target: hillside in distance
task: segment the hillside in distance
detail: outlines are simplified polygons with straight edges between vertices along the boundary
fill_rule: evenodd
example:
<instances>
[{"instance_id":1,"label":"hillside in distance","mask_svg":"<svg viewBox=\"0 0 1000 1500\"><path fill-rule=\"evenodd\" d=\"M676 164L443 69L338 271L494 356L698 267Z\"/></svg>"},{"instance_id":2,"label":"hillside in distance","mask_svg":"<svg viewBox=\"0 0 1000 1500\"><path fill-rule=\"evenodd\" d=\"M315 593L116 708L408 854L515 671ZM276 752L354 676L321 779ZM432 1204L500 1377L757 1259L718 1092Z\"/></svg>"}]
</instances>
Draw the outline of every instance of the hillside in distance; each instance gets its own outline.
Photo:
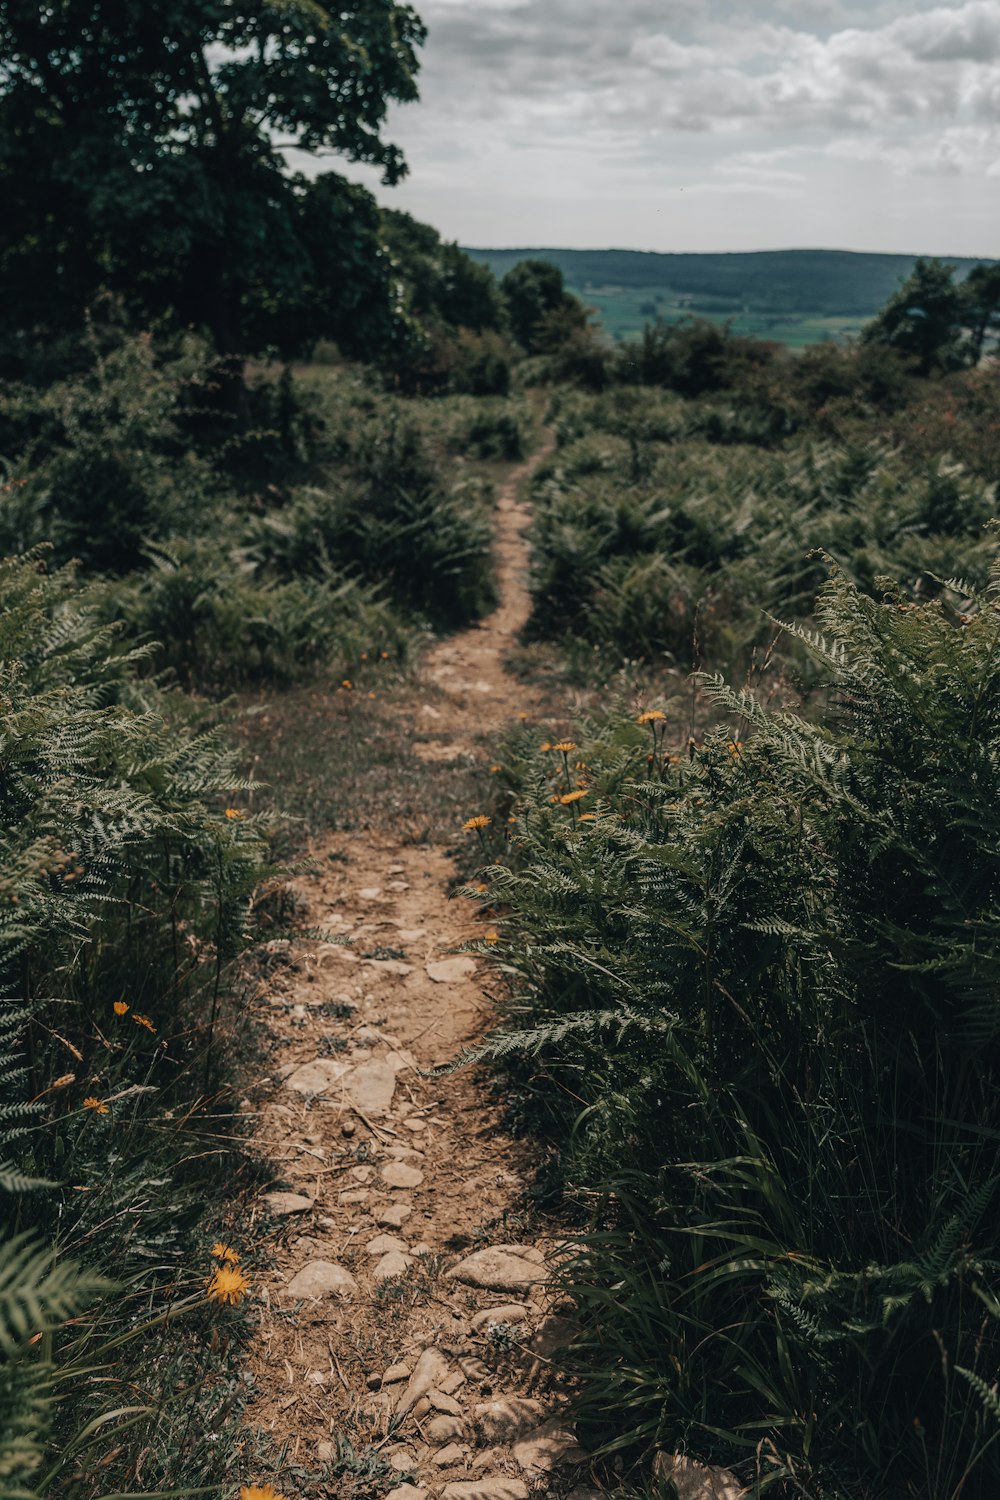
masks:
<instances>
[{"instance_id":1,"label":"hillside in distance","mask_svg":"<svg viewBox=\"0 0 1000 1500\"><path fill-rule=\"evenodd\" d=\"M735 331L773 338L795 346L843 334L854 334L882 305L913 268L917 256L813 249L718 253L662 253L625 250L572 250L553 248L512 249L467 249L466 253L489 266L498 277L523 259L540 258L560 266L569 289L595 308L605 329L616 338L634 335L653 317L671 321L690 313L715 319L732 319ZM979 261L965 257L944 257L964 275Z\"/></svg>"}]
</instances>

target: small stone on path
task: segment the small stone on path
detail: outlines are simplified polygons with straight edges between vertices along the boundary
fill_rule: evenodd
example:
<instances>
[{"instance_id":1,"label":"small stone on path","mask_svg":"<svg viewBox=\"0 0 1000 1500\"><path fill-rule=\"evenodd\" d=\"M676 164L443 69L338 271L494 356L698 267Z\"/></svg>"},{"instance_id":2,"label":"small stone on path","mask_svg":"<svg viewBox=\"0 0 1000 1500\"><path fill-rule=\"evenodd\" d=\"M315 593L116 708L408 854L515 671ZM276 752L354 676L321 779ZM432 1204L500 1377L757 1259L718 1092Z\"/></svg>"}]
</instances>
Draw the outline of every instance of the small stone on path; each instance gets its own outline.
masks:
<instances>
[{"instance_id":1,"label":"small stone on path","mask_svg":"<svg viewBox=\"0 0 1000 1500\"><path fill-rule=\"evenodd\" d=\"M378 1210L376 1214L376 1222L381 1226L392 1228L401 1228L405 1221L411 1216L413 1211L411 1205L400 1203L398 1204L390 1204Z\"/></svg>"},{"instance_id":2,"label":"small stone on path","mask_svg":"<svg viewBox=\"0 0 1000 1500\"><path fill-rule=\"evenodd\" d=\"M341 1265L322 1260L318 1260L311 1263L297 1273L287 1287L288 1294L294 1297L316 1299L333 1295L348 1296L357 1294L358 1288L353 1276Z\"/></svg>"},{"instance_id":3,"label":"small stone on path","mask_svg":"<svg viewBox=\"0 0 1000 1500\"><path fill-rule=\"evenodd\" d=\"M370 1256L381 1256L390 1251L398 1251L404 1253L408 1251L407 1243L392 1235L380 1234L367 1244L366 1251Z\"/></svg>"},{"instance_id":4,"label":"small stone on path","mask_svg":"<svg viewBox=\"0 0 1000 1500\"><path fill-rule=\"evenodd\" d=\"M361 1113L377 1116L386 1114L391 1107L396 1085L396 1071L389 1063L373 1060L353 1068L342 1080L344 1088L351 1102Z\"/></svg>"},{"instance_id":5,"label":"small stone on path","mask_svg":"<svg viewBox=\"0 0 1000 1500\"><path fill-rule=\"evenodd\" d=\"M286 1087L304 1095L318 1095L329 1091L335 1087L350 1069L347 1063L330 1059L314 1059L295 1068L284 1081Z\"/></svg>"},{"instance_id":6,"label":"small stone on path","mask_svg":"<svg viewBox=\"0 0 1000 1500\"><path fill-rule=\"evenodd\" d=\"M476 971L476 960L465 956L459 956L426 964L426 973L434 983L451 984L470 978Z\"/></svg>"},{"instance_id":7,"label":"small stone on path","mask_svg":"<svg viewBox=\"0 0 1000 1500\"><path fill-rule=\"evenodd\" d=\"M463 1462L465 1455L463 1449L456 1444L452 1443L433 1455L433 1463L442 1468L452 1467Z\"/></svg>"},{"instance_id":8,"label":"small stone on path","mask_svg":"<svg viewBox=\"0 0 1000 1500\"><path fill-rule=\"evenodd\" d=\"M408 1384L396 1403L395 1410L397 1415L406 1414L431 1389L436 1388L448 1373L448 1361L440 1351L432 1347L422 1352Z\"/></svg>"},{"instance_id":9,"label":"small stone on path","mask_svg":"<svg viewBox=\"0 0 1000 1500\"><path fill-rule=\"evenodd\" d=\"M406 1274L412 1262L409 1257L395 1250L391 1250L383 1255L374 1269L373 1276L375 1280L379 1282L397 1278Z\"/></svg>"},{"instance_id":10,"label":"small stone on path","mask_svg":"<svg viewBox=\"0 0 1000 1500\"><path fill-rule=\"evenodd\" d=\"M457 1417L463 1417L463 1409L450 1395L443 1392L439 1389L433 1389L428 1394L430 1402L433 1408L440 1413Z\"/></svg>"},{"instance_id":11,"label":"small stone on path","mask_svg":"<svg viewBox=\"0 0 1000 1500\"><path fill-rule=\"evenodd\" d=\"M429 1441L434 1444L445 1444L462 1440L465 1435L465 1427L461 1419L449 1414L442 1414L435 1417L425 1424L424 1430Z\"/></svg>"},{"instance_id":12,"label":"small stone on path","mask_svg":"<svg viewBox=\"0 0 1000 1500\"><path fill-rule=\"evenodd\" d=\"M276 1191L264 1195L264 1200L271 1215L275 1217L282 1217L311 1210L315 1201L298 1193Z\"/></svg>"},{"instance_id":13,"label":"small stone on path","mask_svg":"<svg viewBox=\"0 0 1000 1500\"><path fill-rule=\"evenodd\" d=\"M492 1475L477 1480L462 1482L456 1482L446 1485L441 1493L441 1500L528 1500L528 1488L522 1481L502 1475ZM386 1500L394 1500L391 1495Z\"/></svg>"},{"instance_id":14,"label":"small stone on path","mask_svg":"<svg viewBox=\"0 0 1000 1500\"><path fill-rule=\"evenodd\" d=\"M396 1363L387 1368L382 1377L382 1385L384 1386L409 1379L412 1373L410 1366L404 1363Z\"/></svg>"},{"instance_id":15,"label":"small stone on path","mask_svg":"<svg viewBox=\"0 0 1000 1500\"><path fill-rule=\"evenodd\" d=\"M424 1179L423 1173L418 1169L399 1161L393 1161L386 1164L382 1169L382 1180L390 1188L414 1189L420 1186Z\"/></svg>"},{"instance_id":16,"label":"small stone on path","mask_svg":"<svg viewBox=\"0 0 1000 1500\"><path fill-rule=\"evenodd\" d=\"M529 1398L510 1396L474 1406L474 1414L477 1427L487 1444L508 1443L521 1437L539 1425L545 1415L545 1407L541 1401Z\"/></svg>"},{"instance_id":17,"label":"small stone on path","mask_svg":"<svg viewBox=\"0 0 1000 1500\"><path fill-rule=\"evenodd\" d=\"M547 1280L547 1273L543 1267L514 1253L506 1246L494 1246L477 1251L463 1260L448 1272L449 1277L488 1290L517 1290Z\"/></svg>"},{"instance_id":18,"label":"small stone on path","mask_svg":"<svg viewBox=\"0 0 1000 1500\"><path fill-rule=\"evenodd\" d=\"M585 1455L571 1432L554 1419L544 1424L513 1445L513 1455L519 1466L531 1477L549 1473L557 1467L584 1462Z\"/></svg>"},{"instance_id":19,"label":"small stone on path","mask_svg":"<svg viewBox=\"0 0 1000 1500\"><path fill-rule=\"evenodd\" d=\"M385 1496L385 1500L426 1500L428 1493L426 1489L416 1487L409 1483L405 1483L393 1489Z\"/></svg>"}]
</instances>

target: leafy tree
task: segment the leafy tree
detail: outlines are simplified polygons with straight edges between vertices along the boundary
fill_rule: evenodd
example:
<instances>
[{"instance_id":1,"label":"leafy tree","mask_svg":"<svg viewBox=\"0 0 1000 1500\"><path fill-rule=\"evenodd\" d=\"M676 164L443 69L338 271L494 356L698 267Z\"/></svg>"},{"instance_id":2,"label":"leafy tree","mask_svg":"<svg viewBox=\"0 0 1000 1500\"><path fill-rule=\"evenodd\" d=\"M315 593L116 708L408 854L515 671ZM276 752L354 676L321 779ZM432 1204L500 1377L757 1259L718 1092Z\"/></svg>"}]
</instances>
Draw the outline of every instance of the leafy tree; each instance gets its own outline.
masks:
<instances>
[{"instance_id":1,"label":"leafy tree","mask_svg":"<svg viewBox=\"0 0 1000 1500\"><path fill-rule=\"evenodd\" d=\"M979 364L986 336L992 331L1000 332L1000 263L977 265L961 285L960 294L964 318L969 330L969 350L972 363Z\"/></svg>"},{"instance_id":2,"label":"leafy tree","mask_svg":"<svg viewBox=\"0 0 1000 1500\"><path fill-rule=\"evenodd\" d=\"M500 283L500 289L505 301L511 329L515 337L528 353L537 353L552 347L552 314L562 314L562 324L569 322L574 328L582 327L586 321L586 313L578 300L565 290L562 271L556 266L543 260L533 259L520 262L504 275Z\"/></svg>"},{"instance_id":3,"label":"leafy tree","mask_svg":"<svg viewBox=\"0 0 1000 1500\"><path fill-rule=\"evenodd\" d=\"M408 286L411 312L422 318L439 319L454 328L465 328L477 332L502 329L504 321L504 308L490 267L473 260L454 243L443 241L436 230L402 211L382 210L384 238Z\"/></svg>"},{"instance_id":4,"label":"leafy tree","mask_svg":"<svg viewBox=\"0 0 1000 1500\"><path fill-rule=\"evenodd\" d=\"M286 348L303 335L303 307L319 307L312 335L344 328L347 316L389 272L380 265L372 215L359 214L361 191L322 177L317 183L285 170L284 147L375 163L392 184L406 172L402 155L380 134L389 102L415 99L416 51L426 31L410 5L390 0L348 0L331 10L314 0L171 0L156 6L133 0L0 0L0 191L5 207L0 228L0 280L8 325L64 326L77 318L99 287L120 291L143 316L168 314L208 330L222 353L238 353L271 342Z\"/></svg>"},{"instance_id":5,"label":"leafy tree","mask_svg":"<svg viewBox=\"0 0 1000 1500\"><path fill-rule=\"evenodd\" d=\"M919 375L926 376L936 369L953 368L961 364L962 293L954 280L955 268L935 259L918 259L912 272L872 321L862 331L862 343L889 345L913 360Z\"/></svg>"}]
</instances>

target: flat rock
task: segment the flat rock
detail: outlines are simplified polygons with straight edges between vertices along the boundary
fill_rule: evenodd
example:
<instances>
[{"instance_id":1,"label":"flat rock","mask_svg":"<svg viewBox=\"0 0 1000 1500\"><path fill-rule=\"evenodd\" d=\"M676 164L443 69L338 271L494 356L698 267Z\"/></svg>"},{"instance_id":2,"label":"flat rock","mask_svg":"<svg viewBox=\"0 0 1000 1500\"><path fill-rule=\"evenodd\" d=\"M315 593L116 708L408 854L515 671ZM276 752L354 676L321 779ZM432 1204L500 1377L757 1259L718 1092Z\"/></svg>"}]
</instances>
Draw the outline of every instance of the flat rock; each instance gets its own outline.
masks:
<instances>
[{"instance_id":1,"label":"flat rock","mask_svg":"<svg viewBox=\"0 0 1000 1500\"><path fill-rule=\"evenodd\" d=\"M382 895L382 888L378 886L370 886L358 890L357 894L359 899L366 901L377 901Z\"/></svg>"},{"instance_id":2,"label":"flat rock","mask_svg":"<svg viewBox=\"0 0 1000 1500\"><path fill-rule=\"evenodd\" d=\"M469 956L457 956L426 964L426 973L433 982L445 984L458 983L471 977L476 971L476 961Z\"/></svg>"},{"instance_id":3,"label":"flat rock","mask_svg":"<svg viewBox=\"0 0 1000 1500\"><path fill-rule=\"evenodd\" d=\"M337 1085L345 1074L350 1071L346 1063L332 1059L322 1059L318 1058L294 1068L285 1081L286 1087L305 1095L318 1095L329 1091Z\"/></svg>"},{"instance_id":4,"label":"flat rock","mask_svg":"<svg viewBox=\"0 0 1000 1500\"><path fill-rule=\"evenodd\" d=\"M422 1171L403 1162L393 1161L386 1164L382 1169L382 1180L389 1188L401 1188L412 1189L420 1186L424 1179Z\"/></svg>"},{"instance_id":5,"label":"flat rock","mask_svg":"<svg viewBox=\"0 0 1000 1500\"><path fill-rule=\"evenodd\" d=\"M394 1450L386 1454L389 1465L399 1472L407 1472L416 1466L415 1456L411 1450Z\"/></svg>"},{"instance_id":6,"label":"flat rock","mask_svg":"<svg viewBox=\"0 0 1000 1500\"><path fill-rule=\"evenodd\" d=\"M404 1363L396 1363L387 1368L382 1377L382 1386L408 1380L412 1373L410 1366Z\"/></svg>"},{"instance_id":7,"label":"flat rock","mask_svg":"<svg viewBox=\"0 0 1000 1500\"><path fill-rule=\"evenodd\" d=\"M522 1397L505 1397L474 1406L474 1414L477 1427L486 1444L507 1443L518 1440L540 1424L545 1414L545 1406L540 1400Z\"/></svg>"},{"instance_id":8,"label":"flat rock","mask_svg":"<svg viewBox=\"0 0 1000 1500\"><path fill-rule=\"evenodd\" d=\"M365 960L368 967L377 973L401 977L407 977L413 970L413 966L400 959Z\"/></svg>"},{"instance_id":9,"label":"flat rock","mask_svg":"<svg viewBox=\"0 0 1000 1500\"><path fill-rule=\"evenodd\" d=\"M463 1463L465 1455L463 1449L454 1442L434 1453L432 1461L436 1466L443 1468L451 1467Z\"/></svg>"},{"instance_id":10,"label":"flat rock","mask_svg":"<svg viewBox=\"0 0 1000 1500\"><path fill-rule=\"evenodd\" d=\"M441 1494L441 1500L528 1500L528 1490L524 1482L504 1475L490 1475L471 1481L451 1483L445 1486ZM391 1496L386 1500L392 1500Z\"/></svg>"},{"instance_id":11,"label":"flat rock","mask_svg":"<svg viewBox=\"0 0 1000 1500\"><path fill-rule=\"evenodd\" d=\"M393 1489L385 1496L385 1500L426 1500L428 1490L405 1483Z\"/></svg>"},{"instance_id":12,"label":"flat rock","mask_svg":"<svg viewBox=\"0 0 1000 1500\"><path fill-rule=\"evenodd\" d=\"M549 1473L559 1467L584 1462L585 1455L571 1432L556 1419L541 1425L513 1445L513 1455L519 1466L530 1478Z\"/></svg>"},{"instance_id":13,"label":"flat rock","mask_svg":"<svg viewBox=\"0 0 1000 1500\"><path fill-rule=\"evenodd\" d=\"M425 1424L424 1428L428 1441L436 1445L441 1445L462 1440L465 1436L465 1426L461 1419L452 1415L442 1414L434 1417Z\"/></svg>"},{"instance_id":14,"label":"flat rock","mask_svg":"<svg viewBox=\"0 0 1000 1500\"><path fill-rule=\"evenodd\" d=\"M438 1386L448 1375L448 1360L438 1349L431 1347L422 1352L406 1387L399 1397L395 1405L396 1415L402 1415L410 1411L428 1391Z\"/></svg>"},{"instance_id":15,"label":"flat rock","mask_svg":"<svg viewBox=\"0 0 1000 1500\"><path fill-rule=\"evenodd\" d=\"M456 1417L464 1417L463 1409L452 1396L438 1389L432 1389L428 1394L431 1405L437 1412Z\"/></svg>"},{"instance_id":16,"label":"flat rock","mask_svg":"<svg viewBox=\"0 0 1000 1500\"><path fill-rule=\"evenodd\" d=\"M300 1194L289 1192L276 1191L264 1195L264 1200L271 1215L275 1217L283 1217L308 1211L313 1207L314 1200Z\"/></svg>"},{"instance_id":17,"label":"flat rock","mask_svg":"<svg viewBox=\"0 0 1000 1500\"><path fill-rule=\"evenodd\" d=\"M449 1277L487 1290L518 1290L548 1279L544 1267L513 1253L507 1246L494 1246L477 1251L463 1260L448 1272Z\"/></svg>"},{"instance_id":18,"label":"flat rock","mask_svg":"<svg viewBox=\"0 0 1000 1500\"><path fill-rule=\"evenodd\" d=\"M297 1298L317 1299L332 1296L351 1296L357 1293L358 1287L352 1275L342 1266L322 1259L310 1263L296 1274L287 1287L288 1294Z\"/></svg>"},{"instance_id":19,"label":"flat rock","mask_svg":"<svg viewBox=\"0 0 1000 1500\"><path fill-rule=\"evenodd\" d=\"M707 1466L685 1455L660 1452L655 1457L653 1468L654 1477L663 1484L672 1484L678 1500L740 1500L747 1492L735 1476L728 1470Z\"/></svg>"},{"instance_id":20,"label":"flat rock","mask_svg":"<svg viewBox=\"0 0 1000 1500\"><path fill-rule=\"evenodd\" d=\"M381 1256L391 1251L396 1251L404 1253L408 1250L408 1245L400 1239L392 1235L380 1234L370 1241L366 1247L367 1253L372 1256Z\"/></svg>"},{"instance_id":21,"label":"flat rock","mask_svg":"<svg viewBox=\"0 0 1000 1500\"><path fill-rule=\"evenodd\" d=\"M576 1330L574 1324L567 1318L552 1314L543 1318L536 1329L531 1341L530 1348L533 1354L547 1360L551 1360L557 1352L571 1342Z\"/></svg>"},{"instance_id":22,"label":"flat rock","mask_svg":"<svg viewBox=\"0 0 1000 1500\"><path fill-rule=\"evenodd\" d=\"M411 1258L395 1250L390 1250L381 1257L374 1269L373 1274L374 1280L379 1282L397 1278L406 1274L412 1262Z\"/></svg>"},{"instance_id":23,"label":"flat rock","mask_svg":"<svg viewBox=\"0 0 1000 1500\"><path fill-rule=\"evenodd\" d=\"M342 1079L343 1087L352 1104L362 1113L377 1116L386 1114L391 1107L396 1085L396 1070L387 1062L374 1060L360 1064L348 1072Z\"/></svg>"},{"instance_id":24,"label":"flat rock","mask_svg":"<svg viewBox=\"0 0 1000 1500\"><path fill-rule=\"evenodd\" d=\"M473 1331L478 1331L492 1324L502 1323L511 1325L518 1324L526 1320L529 1314L528 1308L523 1303L509 1303L483 1310L475 1314L471 1320L471 1327Z\"/></svg>"},{"instance_id":25,"label":"flat rock","mask_svg":"<svg viewBox=\"0 0 1000 1500\"><path fill-rule=\"evenodd\" d=\"M391 1228L401 1228L405 1221L411 1216L413 1211L411 1205L399 1203L401 1204L391 1204L379 1209L376 1215L376 1221L379 1225Z\"/></svg>"}]
</instances>

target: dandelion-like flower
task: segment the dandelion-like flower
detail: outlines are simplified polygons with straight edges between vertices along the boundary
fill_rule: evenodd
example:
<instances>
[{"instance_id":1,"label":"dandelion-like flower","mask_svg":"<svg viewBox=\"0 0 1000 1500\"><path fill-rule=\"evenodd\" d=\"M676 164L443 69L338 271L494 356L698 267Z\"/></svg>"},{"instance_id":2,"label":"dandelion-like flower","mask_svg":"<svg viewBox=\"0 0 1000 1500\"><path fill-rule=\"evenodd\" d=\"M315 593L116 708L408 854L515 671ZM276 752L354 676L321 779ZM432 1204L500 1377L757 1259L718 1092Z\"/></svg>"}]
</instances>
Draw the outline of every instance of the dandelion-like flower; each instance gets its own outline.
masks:
<instances>
[{"instance_id":1,"label":"dandelion-like flower","mask_svg":"<svg viewBox=\"0 0 1000 1500\"><path fill-rule=\"evenodd\" d=\"M494 930L490 930L485 933L484 940L489 946L496 946L499 941L499 934Z\"/></svg>"},{"instance_id":2,"label":"dandelion-like flower","mask_svg":"<svg viewBox=\"0 0 1000 1500\"><path fill-rule=\"evenodd\" d=\"M210 1253L213 1259L238 1265L240 1261L240 1255L234 1248L226 1244L217 1241L212 1247Z\"/></svg>"},{"instance_id":3,"label":"dandelion-like flower","mask_svg":"<svg viewBox=\"0 0 1000 1500\"><path fill-rule=\"evenodd\" d=\"M250 1289L251 1284L243 1272L236 1265L224 1264L215 1267L208 1281L208 1298L224 1305L237 1305Z\"/></svg>"},{"instance_id":4,"label":"dandelion-like flower","mask_svg":"<svg viewBox=\"0 0 1000 1500\"><path fill-rule=\"evenodd\" d=\"M145 1028L152 1034L156 1035L156 1027L148 1016L133 1012L132 1019L139 1025Z\"/></svg>"},{"instance_id":5,"label":"dandelion-like flower","mask_svg":"<svg viewBox=\"0 0 1000 1500\"><path fill-rule=\"evenodd\" d=\"M588 812L579 815L579 822L593 822L597 821L597 814L594 812Z\"/></svg>"},{"instance_id":6,"label":"dandelion-like flower","mask_svg":"<svg viewBox=\"0 0 1000 1500\"><path fill-rule=\"evenodd\" d=\"M743 745L741 741L737 739L728 742L727 747L728 752L733 759L737 759L743 755Z\"/></svg>"},{"instance_id":7,"label":"dandelion-like flower","mask_svg":"<svg viewBox=\"0 0 1000 1500\"><path fill-rule=\"evenodd\" d=\"M549 752L555 747L548 741L544 741L540 747L540 752L545 753Z\"/></svg>"},{"instance_id":8,"label":"dandelion-like flower","mask_svg":"<svg viewBox=\"0 0 1000 1500\"><path fill-rule=\"evenodd\" d=\"M469 819L463 824L463 831L468 832L475 832L484 829L490 825L491 819L486 815L479 814Z\"/></svg>"},{"instance_id":9,"label":"dandelion-like flower","mask_svg":"<svg viewBox=\"0 0 1000 1500\"><path fill-rule=\"evenodd\" d=\"M105 1115L109 1113L109 1107L106 1102L94 1096L86 1096L83 1101L83 1108L90 1110L99 1115Z\"/></svg>"},{"instance_id":10,"label":"dandelion-like flower","mask_svg":"<svg viewBox=\"0 0 1000 1500\"><path fill-rule=\"evenodd\" d=\"M661 710L646 710L638 716L637 723L641 725L665 721L666 716Z\"/></svg>"},{"instance_id":11,"label":"dandelion-like flower","mask_svg":"<svg viewBox=\"0 0 1000 1500\"><path fill-rule=\"evenodd\" d=\"M243 819L245 815L242 810L234 807L227 807L225 810L225 817L229 820L239 820Z\"/></svg>"},{"instance_id":12,"label":"dandelion-like flower","mask_svg":"<svg viewBox=\"0 0 1000 1500\"><path fill-rule=\"evenodd\" d=\"M564 740L553 744L552 749L561 753L566 754L578 748L577 743L570 740Z\"/></svg>"},{"instance_id":13,"label":"dandelion-like flower","mask_svg":"<svg viewBox=\"0 0 1000 1500\"><path fill-rule=\"evenodd\" d=\"M113 1002L113 1011L116 1016L121 1017L128 1013L129 1007L127 1003L121 1000Z\"/></svg>"},{"instance_id":14,"label":"dandelion-like flower","mask_svg":"<svg viewBox=\"0 0 1000 1500\"><path fill-rule=\"evenodd\" d=\"M351 690L353 686L352 680L347 679L343 679L341 685L344 689Z\"/></svg>"},{"instance_id":15,"label":"dandelion-like flower","mask_svg":"<svg viewBox=\"0 0 1000 1500\"><path fill-rule=\"evenodd\" d=\"M262 1486L254 1485L240 1487L240 1500L286 1500L286 1497L275 1490L271 1483Z\"/></svg>"},{"instance_id":16,"label":"dandelion-like flower","mask_svg":"<svg viewBox=\"0 0 1000 1500\"><path fill-rule=\"evenodd\" d=\"M572 805L589 794L586 789L578 789L561 795L558 800L563 805Z\"/></svg>"}]
</instances>

